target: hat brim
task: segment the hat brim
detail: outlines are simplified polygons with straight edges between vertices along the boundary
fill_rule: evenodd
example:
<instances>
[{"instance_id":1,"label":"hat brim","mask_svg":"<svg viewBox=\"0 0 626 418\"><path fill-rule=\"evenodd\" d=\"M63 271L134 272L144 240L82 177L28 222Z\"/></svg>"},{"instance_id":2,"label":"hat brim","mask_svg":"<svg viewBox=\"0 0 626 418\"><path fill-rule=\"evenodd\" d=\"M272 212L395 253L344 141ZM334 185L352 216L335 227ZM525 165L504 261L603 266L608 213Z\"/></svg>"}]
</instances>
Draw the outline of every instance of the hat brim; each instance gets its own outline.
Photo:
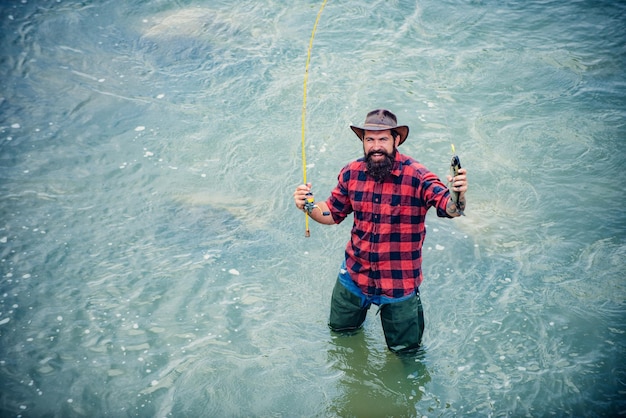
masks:
<instances>
[{"instance_id":1,"label":"hat brim","mask_svg":"<svg viewBox=\"0 0 626 418\"><path fill-rule=\"evenodd\" d=\"M363 141L364 135L366 130L373 131L396 130L400 136L399 146L407 139L409 132L409 127L405 125L400 125L395 127L383 126L378 126L366 125L362 127L350 125L350 127L360 140Z\"/></svg>"}]
</instances>

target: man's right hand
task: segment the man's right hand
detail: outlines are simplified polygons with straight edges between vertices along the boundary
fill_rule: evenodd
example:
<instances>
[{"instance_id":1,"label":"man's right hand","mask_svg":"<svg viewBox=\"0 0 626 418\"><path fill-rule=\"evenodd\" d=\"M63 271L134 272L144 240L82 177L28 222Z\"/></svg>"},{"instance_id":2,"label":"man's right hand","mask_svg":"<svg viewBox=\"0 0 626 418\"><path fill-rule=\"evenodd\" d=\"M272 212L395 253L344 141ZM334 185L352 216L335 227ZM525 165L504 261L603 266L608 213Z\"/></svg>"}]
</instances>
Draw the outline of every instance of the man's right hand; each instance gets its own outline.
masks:
<instances>
[{"instance_id":1,"label":"man's right hand","mask_svg":"<svg viewBox=\"0 0 626 418\"><path fill-rule=\"evenodd\" d=\"M307 198L307 194L311 192L311 183L307 183L306 185L299 185L294 192L293 197L294 195L294 202L296 206L299 210L304 210L304 206Z\"/></svg>"}]
</instances>

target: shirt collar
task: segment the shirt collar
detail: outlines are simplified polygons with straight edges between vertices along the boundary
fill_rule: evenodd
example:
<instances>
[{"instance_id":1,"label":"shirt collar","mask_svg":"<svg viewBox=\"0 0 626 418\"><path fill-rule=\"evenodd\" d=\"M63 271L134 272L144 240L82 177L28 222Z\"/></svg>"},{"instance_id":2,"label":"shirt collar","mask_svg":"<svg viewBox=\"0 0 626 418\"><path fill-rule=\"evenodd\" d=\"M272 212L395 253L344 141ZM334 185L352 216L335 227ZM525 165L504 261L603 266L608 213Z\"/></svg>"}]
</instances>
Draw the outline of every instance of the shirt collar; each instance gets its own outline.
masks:
<instances>
[{"instance_id":1,"label":"shirt collar","mask_svg":"<svg viewBox=\"0 0 626 418\"><path fill-rule=\"evenodd\" d=\"M395 159L394 163L393 168L390 174L398 178L401 174L401 167L404 161L404 155L400 154L398 150L396 148L395 153Z\"/></svg>"}]
</instances>

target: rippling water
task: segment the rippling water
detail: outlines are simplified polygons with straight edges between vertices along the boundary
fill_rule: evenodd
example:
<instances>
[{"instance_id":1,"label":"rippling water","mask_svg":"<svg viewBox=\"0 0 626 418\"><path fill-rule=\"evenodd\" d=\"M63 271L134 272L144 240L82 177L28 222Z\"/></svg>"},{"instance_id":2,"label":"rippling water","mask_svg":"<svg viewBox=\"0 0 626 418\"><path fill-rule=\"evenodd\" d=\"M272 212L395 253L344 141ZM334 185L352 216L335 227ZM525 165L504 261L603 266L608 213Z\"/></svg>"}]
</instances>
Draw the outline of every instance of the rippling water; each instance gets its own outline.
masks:
<instances>
[{"instance_id":1,"label":"rippling water","mask_svg":"<svg viewBox=\"0 0 626 418\"><path fill-rule=\"evenodd\" d=\"M151 416L614 416L626 412L626 348L624 258L626 254L626 225L623 211L626 164L621 149L626 133L626 6L620 1L329 1L321 17L312 53L307 96L307 175L321 199L333 188L339 168L362 152L348 127L375 106L391 108L412 132L403 149L444 178L453 142L470 176L467 217L451 221L429 216L422 291L427 324L424 350L416 357L399 357L387 351L378 317L370 311L363 334L337 339L326 329L328 303L350 227L311 225L311 238L304 238L304 216L292 207L291 192L302 180L300 145L302 90L308 41L321 2L294 3L281 0L262 2L13 0L0 5L0 214L0 415L18 417Z\"/></svg>"}]
</instances>

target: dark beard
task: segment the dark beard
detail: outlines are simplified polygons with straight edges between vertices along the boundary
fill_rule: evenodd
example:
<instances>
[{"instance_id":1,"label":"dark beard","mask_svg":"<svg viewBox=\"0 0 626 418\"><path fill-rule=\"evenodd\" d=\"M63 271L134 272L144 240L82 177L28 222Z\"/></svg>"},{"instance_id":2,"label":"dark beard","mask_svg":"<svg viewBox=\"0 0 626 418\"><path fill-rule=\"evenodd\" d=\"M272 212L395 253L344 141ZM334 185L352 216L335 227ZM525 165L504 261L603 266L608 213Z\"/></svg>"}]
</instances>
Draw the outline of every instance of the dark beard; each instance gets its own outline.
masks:
<instances>
[{"instance_id":1,"label":"dark beard","mask_svg":"<svg viewBox=\"0 0 626 418\"><path fill-rule=\"evenodd\" d=\"M384 180L387 175L391 172L395 161L395 153L390 155L385 152L384 153L385 158L379 162L374 162L371 158L374 152L370 152L365 156L366 162L367 171L376 181L380 181Z\"/></svg>"}]
</instances>

